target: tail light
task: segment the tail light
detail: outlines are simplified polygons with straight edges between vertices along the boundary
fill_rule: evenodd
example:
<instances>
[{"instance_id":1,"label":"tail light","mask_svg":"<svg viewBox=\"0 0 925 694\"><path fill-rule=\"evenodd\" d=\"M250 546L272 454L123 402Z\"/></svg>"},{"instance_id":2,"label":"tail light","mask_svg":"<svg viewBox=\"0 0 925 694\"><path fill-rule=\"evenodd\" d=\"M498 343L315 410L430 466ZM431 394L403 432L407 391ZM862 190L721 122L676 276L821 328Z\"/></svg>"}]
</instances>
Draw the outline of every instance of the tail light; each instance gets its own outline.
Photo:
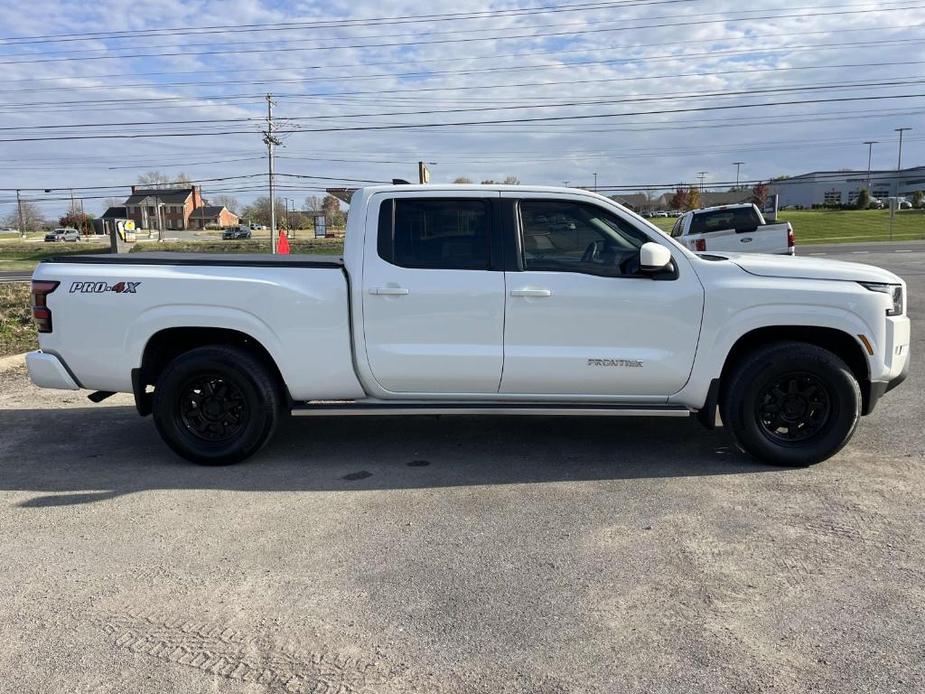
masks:
<instances>
[{"instance_id":1,"label":"tail light","mask_svg":"<svg viewBox=\"0 0 925 694\"><path fill-rule=\"evenodd\" d=\"M52 333L52 317L50 309L47 306L47 296L55 290L60 283L56 281L42 281L32 280L32 313L35 325L39 333Z\"/></svg>"},{"instance_id":2,"label":"tail light","mask_svg":"<svg viewBox=\"0 0 925 694\"><path fill-rule=\"evenodd\" d=\"M795 236L792 227L788 229L788 235L787 242L788 248L795 248Z\"/></svg>"},{"instance_id":3,"label":"tail light","mask_svg":"<svg viewBox=\"0 0 925 694\"><path fill-rule=\"evenodd\" d=\"M706 239L699 239L694 241L694 251L698 252L702 252L706 251Z\"/></svg>"}]
</instances>

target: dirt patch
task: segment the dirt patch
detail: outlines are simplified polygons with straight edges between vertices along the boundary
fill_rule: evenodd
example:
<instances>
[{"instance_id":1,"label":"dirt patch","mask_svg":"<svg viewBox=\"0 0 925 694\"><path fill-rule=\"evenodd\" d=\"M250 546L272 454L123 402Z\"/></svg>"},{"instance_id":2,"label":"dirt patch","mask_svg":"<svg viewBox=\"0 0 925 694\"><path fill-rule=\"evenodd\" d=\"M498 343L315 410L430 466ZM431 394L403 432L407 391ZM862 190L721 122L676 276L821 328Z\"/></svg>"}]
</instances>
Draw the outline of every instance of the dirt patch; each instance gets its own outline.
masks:
<instances>
[{"instance_id":1,"label":"dirt patch","mask_svg":"<svg viewBox=\"0 0 925 694\"><path fill-rule=\"evenodd\" d=\"M35 330L32 322L30 304L30 285L26 283L0 283L0 357L17 354L36 349L37 345Z\"/></svg>"}]
</instances>

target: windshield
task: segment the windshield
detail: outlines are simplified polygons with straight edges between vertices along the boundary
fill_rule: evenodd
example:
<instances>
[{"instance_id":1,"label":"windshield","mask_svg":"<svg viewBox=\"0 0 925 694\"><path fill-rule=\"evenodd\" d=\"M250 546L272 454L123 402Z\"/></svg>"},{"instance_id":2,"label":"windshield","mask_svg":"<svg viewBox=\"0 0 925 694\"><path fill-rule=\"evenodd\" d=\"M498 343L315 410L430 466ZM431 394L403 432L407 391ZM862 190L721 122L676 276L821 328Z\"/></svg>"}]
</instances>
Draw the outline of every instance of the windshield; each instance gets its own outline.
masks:
<instances>
[{"instance_id":1,"label":"windshield","mask_svg":"<svg viewBox=\"0 0 925 694\"><path fill-rule=\"evenodd\" d=\"M691 222L690 234L693 235L733 229L738 231L753 229L762 223L754 206L717 210L695 214Z\"/></svg>"}]
</instances>

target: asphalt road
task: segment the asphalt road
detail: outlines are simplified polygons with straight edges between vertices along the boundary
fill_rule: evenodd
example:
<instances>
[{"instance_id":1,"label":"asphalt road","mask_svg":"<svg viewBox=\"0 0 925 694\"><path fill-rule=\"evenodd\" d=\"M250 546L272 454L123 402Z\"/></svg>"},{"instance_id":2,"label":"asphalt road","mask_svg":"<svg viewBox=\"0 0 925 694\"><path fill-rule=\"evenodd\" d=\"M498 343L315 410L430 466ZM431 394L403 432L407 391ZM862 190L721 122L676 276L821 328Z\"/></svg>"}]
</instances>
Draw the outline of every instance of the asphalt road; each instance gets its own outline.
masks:
<instances>
[{"instance_id":1,"label":"asphalt road","mask_svg":"<svg viewBox=\"0 0 925 694\"><path fill-rule=\"evenodd\" d=\"M240 466L212 469L188 465L165 450L148 419L137 418L124 395L93 407L79 394L36 390L17 372L0 374L0 672L0 690L14 692L507 692L922 692L925 688L925 398L925 359L925 249L903 254L881 249L862 258L898 272L909 282L914 338L912 376L863 421L852 443L835 458L808 470L777 469L755 463L733 449L725 435L683 420L424 418L289 422L261 457Z\"/></svg>"}]
</instances>

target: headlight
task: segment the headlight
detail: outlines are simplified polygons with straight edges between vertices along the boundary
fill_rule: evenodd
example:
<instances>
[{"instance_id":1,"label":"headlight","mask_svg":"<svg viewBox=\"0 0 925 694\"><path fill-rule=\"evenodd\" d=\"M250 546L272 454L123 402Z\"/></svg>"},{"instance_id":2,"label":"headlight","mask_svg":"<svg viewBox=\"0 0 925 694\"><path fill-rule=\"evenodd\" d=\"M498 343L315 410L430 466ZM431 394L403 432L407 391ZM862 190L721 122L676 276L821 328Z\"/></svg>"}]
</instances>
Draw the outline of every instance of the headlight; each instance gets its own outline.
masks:
<instances>
[{"instance_id":1,"label":"headlight","mask_svg":"<svg viewBox=\"0 0 925 694\"><path fill-rule=\"evenodd\" d=\"M877 283L861 282L860 284L869 290L886 294L892 298L893 307L887 310L885 315L894 316L902 315L904 311L904 301L902 285L897 284Z\"/></svg>"}]
</instances>

